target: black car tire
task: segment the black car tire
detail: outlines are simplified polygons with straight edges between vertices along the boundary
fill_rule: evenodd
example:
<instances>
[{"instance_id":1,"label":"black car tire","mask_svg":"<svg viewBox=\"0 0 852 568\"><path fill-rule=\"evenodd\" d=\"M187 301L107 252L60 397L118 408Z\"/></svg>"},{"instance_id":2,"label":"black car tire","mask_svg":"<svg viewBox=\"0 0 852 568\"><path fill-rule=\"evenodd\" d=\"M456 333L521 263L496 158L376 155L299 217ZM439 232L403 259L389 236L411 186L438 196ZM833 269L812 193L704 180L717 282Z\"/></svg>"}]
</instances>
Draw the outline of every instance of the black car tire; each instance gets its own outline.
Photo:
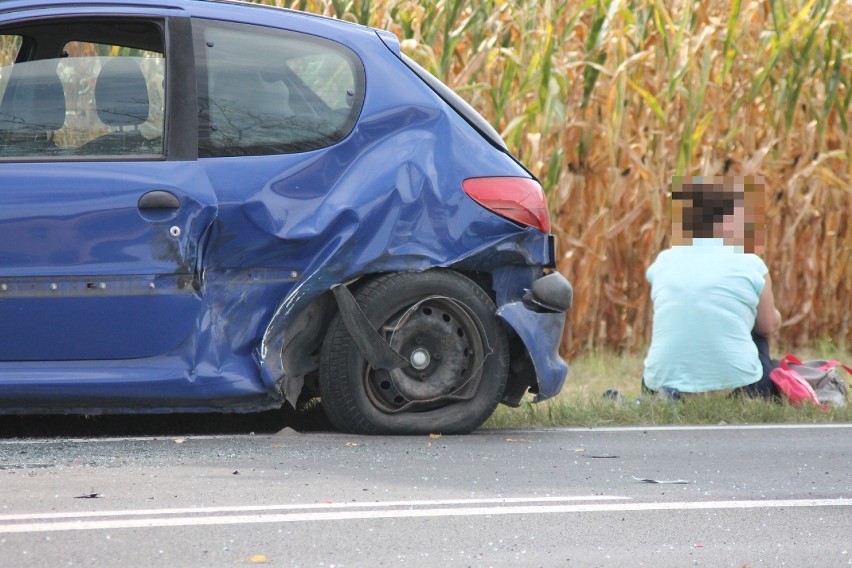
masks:
<instances>
[{"instance_id":1,"label":"black car tire","mask_svg":"<svg viewBox=\"0 0 852 568\"><path fill-rule=\"evenodd\" d=\"M505 390L508 374L508 349L506 332L496 315L496 307L487 294L469 278L449 270L435 269L420 273L407 272L384 275L368 281L354 291L354 297L374 328L404 357L419 364L419 369L412 364L393 371L373 370L353 340L339 314L332 321L322 346L319 384L322 404L332 424L341 431L369 434L466 434L482 424L495 409Z\"/></svg>"}]
</instances>

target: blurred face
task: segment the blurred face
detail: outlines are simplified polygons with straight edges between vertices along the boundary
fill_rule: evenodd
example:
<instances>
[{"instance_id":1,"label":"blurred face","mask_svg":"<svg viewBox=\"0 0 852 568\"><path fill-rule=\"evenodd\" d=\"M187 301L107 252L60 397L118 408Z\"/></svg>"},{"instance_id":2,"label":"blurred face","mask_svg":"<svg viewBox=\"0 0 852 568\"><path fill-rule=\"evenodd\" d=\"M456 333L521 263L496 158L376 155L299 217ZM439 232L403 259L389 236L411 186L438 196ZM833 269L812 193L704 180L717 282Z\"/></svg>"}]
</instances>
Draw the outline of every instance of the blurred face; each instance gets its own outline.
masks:
<instances>
[{"instance_id":1,"label":"blurred face","mask_svg":"<svg viewBox=\"0 0 852 568\"><path fill-rule=\"evenodd\" d=\"M736 246L744 246L745 242L745 208L742 200L738 199L735 204L733 214L724 216L721 226L722 228L722 237L726 244Z\"/></svg>"},{"instance_id":2,"label":"blurred face","mask_svg":"<svg viewBox=\"0 0 852 568\"><path fill-rule=\"evenodd\" d=\"M672 207L672 246L692 245L693 239L713 237L723 239L726 245L735 247L742 252L762 254L764 250L764 180L757 176L708 177L673 178L671 187ZM720 216L723 211L728 211L732 201L734 206L731 214ZM722 211L717 210L721 205Z\"/></svg>"}]
</instances>

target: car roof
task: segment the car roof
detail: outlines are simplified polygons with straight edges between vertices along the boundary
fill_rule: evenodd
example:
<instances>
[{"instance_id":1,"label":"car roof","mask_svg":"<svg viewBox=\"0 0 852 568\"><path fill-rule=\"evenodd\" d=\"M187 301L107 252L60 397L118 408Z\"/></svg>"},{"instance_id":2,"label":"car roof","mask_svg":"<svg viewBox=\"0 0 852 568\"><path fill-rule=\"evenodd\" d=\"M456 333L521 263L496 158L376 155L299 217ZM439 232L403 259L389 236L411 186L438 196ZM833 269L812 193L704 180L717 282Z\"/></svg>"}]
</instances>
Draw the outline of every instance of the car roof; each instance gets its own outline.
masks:
<instances>
[{"instance_id":1,"label":"car roof","mask_svg":"<svg viewBox=\"0 0 852 568\"><path fill-rule=\"evenodd\" d=\"M2 0L0 4L0 14L22 11L31 11L55 8L77 8L98 7L133 8L184 9L195 15L209 17L222 17L228 19L246 9L275 12L280 14L285 13L295 17L315 19L340 25L375 30L355 23L326 16L281 7L238 0L89 0Z\"/></svg>"},{"instance_id":2,"label":"car roof","mask_svg":"<svg viewBox=\"0 0 852 568\"><path fill-rule=\"evenodd\" d=\"M171 15L179 15L287 29L294 26L302 31L330 38L353 47L368 36L375 39L377 34L391 51L399 57L399 45L396 36L386 31L330 17L285 8L234 0L0 0L0 15L16 14L26 17L27 13L37 14L38 18L64 15L81 14L89 15L93 12L100 16L107 16L149 12L164 17Z\"/></svg>"}]
</instances>

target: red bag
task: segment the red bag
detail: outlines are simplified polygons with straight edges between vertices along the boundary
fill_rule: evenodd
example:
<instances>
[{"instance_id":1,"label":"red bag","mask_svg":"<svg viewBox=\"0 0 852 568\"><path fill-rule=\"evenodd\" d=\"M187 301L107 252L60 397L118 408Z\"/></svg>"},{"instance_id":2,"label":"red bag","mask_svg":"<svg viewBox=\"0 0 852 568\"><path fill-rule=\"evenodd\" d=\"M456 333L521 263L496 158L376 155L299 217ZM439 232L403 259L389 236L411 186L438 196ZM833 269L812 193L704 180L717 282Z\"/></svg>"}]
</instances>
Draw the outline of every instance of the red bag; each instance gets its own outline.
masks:
<instances>
[{"instance_id":1,"label":"red bag","mask_svg":"<svg viewBox=\"0 0 852 568\"><path fill-rule=\"evenodd\" d=\"M803 362L791 354L787 354L779 362L780 366L771 371L770 378L775 384L779 390L793 405L797 406L804 402L810 402L821 407L828 402L833 406L845 406L845 399L848 391L845 384L834 371L834 367L840 367L852 374L852 368L837 361L813 361ZM823 392L823 398L827 399L822 401L817 391Z\"/></svg>"}]
</instances>

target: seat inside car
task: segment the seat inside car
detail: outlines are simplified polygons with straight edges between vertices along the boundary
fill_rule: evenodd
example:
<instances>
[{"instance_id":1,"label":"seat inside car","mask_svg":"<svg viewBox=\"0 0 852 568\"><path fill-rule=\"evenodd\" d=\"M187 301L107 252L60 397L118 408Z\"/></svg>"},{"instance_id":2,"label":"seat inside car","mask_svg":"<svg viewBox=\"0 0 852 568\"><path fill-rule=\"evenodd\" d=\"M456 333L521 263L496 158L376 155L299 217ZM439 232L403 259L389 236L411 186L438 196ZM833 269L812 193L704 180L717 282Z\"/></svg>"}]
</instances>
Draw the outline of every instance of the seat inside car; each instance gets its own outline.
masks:
<instances>
[{"instance_id":1,"label":"seat inside car","mask_svg":"<svg viewBox=\"0 0 852 568\"><path fill-rule=\"evenodd\" d=\"M81 153L106 155L119 154L151 153L155 151L153 143L140 133L139 126L148 120L150 109L147 81L137 61L129 57L113 57L106 62L99 73L95 89L95 101L98 118L103 124L116 129L83 145Z\"/></svg>"},{"instance_id":2,"label":"seat inside car","mask_svg":"<svg viewBox=\"0 0 852 568\"><path fill-rule=\"evenodd\" d=\"M0 156L36 156L55 155L60 152L53 139L55 131L63 127L66 119L66 101L62 83L57 73L57 60L51 59L21 63L15 65L0 108Z\"/></svg>"}]
</instances>

